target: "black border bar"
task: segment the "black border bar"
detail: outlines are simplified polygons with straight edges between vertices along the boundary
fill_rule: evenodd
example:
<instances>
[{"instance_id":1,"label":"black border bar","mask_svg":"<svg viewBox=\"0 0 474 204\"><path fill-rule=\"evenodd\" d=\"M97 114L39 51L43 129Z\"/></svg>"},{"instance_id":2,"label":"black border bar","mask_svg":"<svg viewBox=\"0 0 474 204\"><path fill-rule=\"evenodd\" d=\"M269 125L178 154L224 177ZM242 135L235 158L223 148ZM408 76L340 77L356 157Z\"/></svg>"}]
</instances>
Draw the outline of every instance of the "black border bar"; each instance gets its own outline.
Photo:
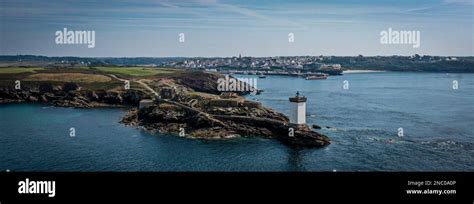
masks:
<instances>
[{"instance_id":1,"label":"black border bar","mask_svg":"<svg viewBox=\"0 0 474 204\"><path fill-rule=\"evenodd\" d=\"M246 203L256 198L279 201L283 199L290 199L293 203L324 200L335 201L344 200L353 202L358 201L373 201L381 203L391 202L404 203L408 202L421 203L474 203L474 172L319 172L287 173L267 172L259 173L255 172L247 173L199 172L58 172L1 172L0 177L0 204L19 203L47 203L92 202L99 199L123 201L124 199L141 200L171 201L175 202L190 201L194 203L200 200L205 201L214 200L224 202L241 200ZM18 194L18 182L26 179L40 181L56 181L56 196L51 198L44 194ZM457 193L448 195L407 195L406 191L410 189L454 189ZM418 186L408 185L408 181L431 181L431 186ZM440 182L451 184L433 186L433 181L455 181L455 185L451 182Z\"/></svg>"}]
</instances>

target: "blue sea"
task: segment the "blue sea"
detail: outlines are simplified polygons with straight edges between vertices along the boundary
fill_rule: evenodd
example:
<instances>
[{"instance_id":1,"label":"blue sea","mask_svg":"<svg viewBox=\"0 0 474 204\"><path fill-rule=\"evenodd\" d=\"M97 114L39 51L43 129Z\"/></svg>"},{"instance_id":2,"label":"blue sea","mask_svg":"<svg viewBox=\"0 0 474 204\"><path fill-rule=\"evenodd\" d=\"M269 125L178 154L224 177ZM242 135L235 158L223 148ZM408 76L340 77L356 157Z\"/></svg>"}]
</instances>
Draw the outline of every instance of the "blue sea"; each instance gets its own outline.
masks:
<instances>
[{"instance_id":1,"label":"blue sea","mask_svg":"<svg viewBox=\"0 0 474 204\"><path fill-rule=\"evenodd\" d=\"M166 134L151 134L138 128L125 126L118 121L126 114L127 109L83 109L63 108L37 104L0 104L0 171L21 171L474 171L474 74L418 73L383 72L379 73L355 73L331 77L326 80L305 80L301 78L282 76L270 76L264 79L258 79L257 87L265 90L261 95L247 96L248 99L260 101L266 106L289 115L289 98L298 91L307 98L307 121L309 125L316 124L323 127L320 132L330 137L333 143L325 148L305 149L287 147L276 140L253 137L214 141L188 139ZM70 137L70 128L75 128L75 137ZM458 89L453 89L453 80L458 81ZM348 89L343 88L344 81L348 81ZM398 134L403 130L403 135Z\"/></svg>"}]
</instances>

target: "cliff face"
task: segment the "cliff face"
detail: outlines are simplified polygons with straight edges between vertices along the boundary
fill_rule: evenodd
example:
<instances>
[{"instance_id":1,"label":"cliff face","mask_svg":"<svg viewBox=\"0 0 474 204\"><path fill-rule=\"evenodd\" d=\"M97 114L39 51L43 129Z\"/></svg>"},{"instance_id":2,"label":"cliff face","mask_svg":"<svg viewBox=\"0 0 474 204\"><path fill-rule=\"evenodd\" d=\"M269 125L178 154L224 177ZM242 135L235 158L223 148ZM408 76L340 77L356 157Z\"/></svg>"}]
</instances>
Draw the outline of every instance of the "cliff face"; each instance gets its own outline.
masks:
<instances>
[{"instance_id":1,"label":"cliff face","mask_svg":"<svg viewBox=\"0 0 474 204\"><path fill-rule=\"evenodd\" d=\"M76 83L66 83L62 85L53 85L45 81L38 86L27 87L23 87L19 90L14 89L11 87L0 87L0 103L13 102L30 102L51 104L57 106L83 108L104 107L125 106L129 105L132 106L136 106L142 98L146 97L145 93L135 90L130 89L125 91L117 90L82 90Z\"/></svg>"},{"instance_id":2,"label":"cliff face","mask_svg":"<svg viewBox=\"0 0 474 204\"><path fill-rule=\"evenodd\" d=\"M194 91L213 94L220 94L220 93L217 89L217 82L220 77L224 77L220 74L214 73L208 73L196 71L190 73L184 74L180 76L171 78L176 82L176 83L194 90Z\"/></svg>"}]
</instances>

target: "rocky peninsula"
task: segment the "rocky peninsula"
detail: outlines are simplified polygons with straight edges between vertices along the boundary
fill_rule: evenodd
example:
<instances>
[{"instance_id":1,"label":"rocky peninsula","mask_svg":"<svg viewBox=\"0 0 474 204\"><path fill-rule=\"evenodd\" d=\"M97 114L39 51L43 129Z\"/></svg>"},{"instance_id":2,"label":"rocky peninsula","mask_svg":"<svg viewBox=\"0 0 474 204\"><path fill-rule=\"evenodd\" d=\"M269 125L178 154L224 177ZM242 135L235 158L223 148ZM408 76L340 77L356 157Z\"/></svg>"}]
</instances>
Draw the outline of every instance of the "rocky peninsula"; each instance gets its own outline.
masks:
<instances>
[{"instance_id":1,"label":"rocky peninsula","mask_svg":"<svg viewBox=\"0 0 474 204\"><path fill-rule=\"evenodd\" d=\"M180 70L142 76L121 72L114 73L107 69L85 68L83 69L50 69L18 74L0 74L0 103L23 102L43 103L57 106L81 108L110 107L127 107L130 111L120 120L124 124L143 128L152 132L172 133L184 137L204 139L218 139L256 136L277 139L288 145L306 147L320 147L330 144L329 138L312 130L306 125L296 126L289 124L288 117L269 108L263 106L258 102L247 100L242 96L249 93L223 92L218 91L217 86L218 79L223 76L219 74L199 71L188 71ZM61 73L62 78L50 77ZM83 76L85 80L77 80ZM128 83L129 87L123 85Z\"/></svg>"}]
</instances>

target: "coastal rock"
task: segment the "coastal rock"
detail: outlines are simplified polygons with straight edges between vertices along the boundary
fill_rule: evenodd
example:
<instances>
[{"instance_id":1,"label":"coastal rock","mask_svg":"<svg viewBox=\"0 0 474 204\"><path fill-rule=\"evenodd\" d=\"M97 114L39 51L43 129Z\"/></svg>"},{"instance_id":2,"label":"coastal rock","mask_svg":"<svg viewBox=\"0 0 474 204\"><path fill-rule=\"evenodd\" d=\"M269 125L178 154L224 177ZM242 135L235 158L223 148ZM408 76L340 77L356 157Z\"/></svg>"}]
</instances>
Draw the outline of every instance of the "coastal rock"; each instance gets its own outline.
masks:
<instances>
[{"instance_id":1,"label":"coastal rock","mask_svg":"<svg viewBox=\"0 0 474 204\"><path fill-rule=\"evenodd\" d=\"M63 91L63 90L62 86L54 86L53 88L53 92L59 92Z\"/></svg>"},{"instance_id":2,"label":"coastal rock","mask_svg":"<svg viewBox=\"0 0 474 204\"><path fill-rule=\"evenodd\" d=\"M301 130L295 130L294 135L293 137L278 137L278 139L287 144L292 146L305 147L317 147L324 146L330 144L330 139L326 136L313 131Z\"/></svg>"},{"instance_id":3,"label":"coastal rock","mask_svg":"<svg viewBox=\"0 0 474 204\"><path fill-rule=\"evenodd\" d=\"M125 105L131 105L135 106L144 96L143 92L134 90L123 92L103 90L83 90L79 91L80 87L74 83L66 83L62 85L54 86L48 82L43 82L36 86L26 85L21 90L17 90L12 87L0 87L0 103L15 102L22 102L24 101L46 103L58 106L84 108L101 107L105 107L109 106L113 107ZM127 99L124 101L123 96Z\"/></svg>"},{"instance_id":4,"label":"coastal rock","mask_svg":"<svg viewBox=\"0 0 474 204\"><path fill-rule=\"evenodd\" d=\"M75 83L65 83L63 86L63 91L67 92L74 91L78 90L79 88L79 86Z\"/></svg>"},{"instance_id":5,"label":"coastal rock","mask_svg":"<svg viewBox=\"0 0 474 204\"><path fill-rule=\"evenodd\" d=\"M123 99L119 92L113 91L96 91L96 93L98 97L97 101L102 103L116 105L121 104L123 103Z\"/></svg>"},{"instance_id":6,"label":"coastal rock","mask_svg":"<svg viewBox=\"0 0 474 204\"><path fill-rule=\"evenodd\" d=\"M123 100L124 103L136 106L139 104L140 100L141 100L147 97L144 93L140 91L130 89L125 92L124 92L122 96Z\"/></svg>"},{"instance_id":7,"label":"coastal rock","mask_svg":"<svg viewBox=\"0 0 474 204\"><path fill-rule=\"evenodd\" d=\"M38 98L33 96L29 96L27 100L30 102L38 102Z\"/></svg>"},{"instance_id":8,"label":"coastal rock","mask_svg":"<svg viewBox=\"0 0 474 204\"><path fill-rule=\"evenodd\" d=\"M213 73L207 73L196 71L194 71L194 72L176 77L172 78L179 84L192 89L196 91L207 93L216 94L220 94L220 91L217 90L217 82L219 78L223 77L222 75Z\"/></svg>"},{"instance_id":9,"label":"coastal rock","mask_svg":"<svg viewBox=\"0 0 474 204\"><path fill-rule=\"evenodd\" d=\"M52 84L50 83L41 83L39 86L39 93L42 94L52 92L54 91L53 88Z\"/></svg>"},{"instance_id":10,"label":"coastal rock","mask_svg":"<svg viewBox=\"0 0 474 204\"><path fill-rule=\"evenodd\" d=\"M265 108L257 109L253 108L246 113L241 115L217 115L206 113L194 113L175 105L167 104L162 104L156 106L152 106L138 110L136 109L130 111L122 120L124 124L143 126L144 128L153 132L166 132L179 134L180 128L184 128L188 138L189 137L204 139L216 139L229 138L241 136L258 136L262 137L275 138L290 146L313 147L320 147L330 144L329 138L311 130L306 125L295 127L294 136L290 137L288 133L290 127L288 124L288 119L280 114L269 111ZM246 115L264 115L269 117L267 118ZM258 112L253 114L249 112ZM224 112L229 110L224 109Z\"/></svg>"},{"instance_id":11,"label":"coastal rock","mask_svg":"<svg viewBox=\"0 0 474 204\"><path fill-rule=\"evenodd\" d=\"M50 102L49 101L46 95L42 95L41 97L40 95L40 102L46 103Z\"/></svg>"}]
</instances>

